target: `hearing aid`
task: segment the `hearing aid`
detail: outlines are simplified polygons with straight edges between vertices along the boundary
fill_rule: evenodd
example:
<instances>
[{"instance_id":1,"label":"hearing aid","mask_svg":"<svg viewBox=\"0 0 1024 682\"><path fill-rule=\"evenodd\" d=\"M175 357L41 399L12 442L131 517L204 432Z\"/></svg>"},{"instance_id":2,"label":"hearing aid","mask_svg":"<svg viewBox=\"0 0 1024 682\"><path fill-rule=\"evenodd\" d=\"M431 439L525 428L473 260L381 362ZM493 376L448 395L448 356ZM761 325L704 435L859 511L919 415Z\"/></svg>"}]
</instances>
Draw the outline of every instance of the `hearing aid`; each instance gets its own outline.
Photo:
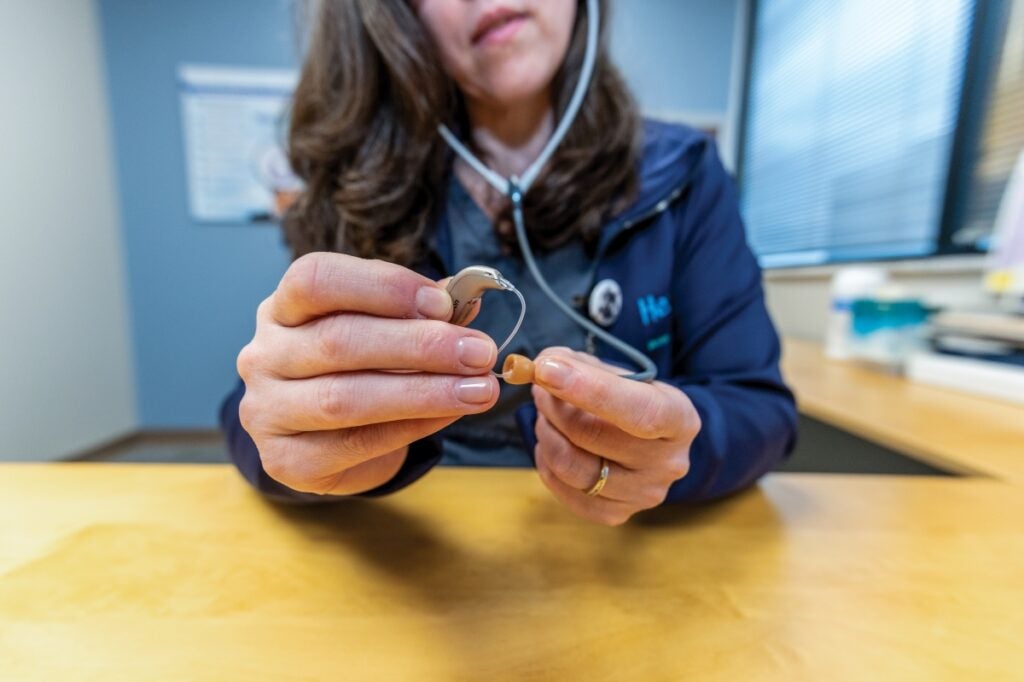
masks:
<instances>
[{"instance_id":1,"label":"hearing aid","mask_svg":"<svg viewBox=\"0 0 1024 682\"><path fill-rule=\"evenodd\" d=\"M453 311L450 322L463 327L479 306L483 296L489 290L509 291L518 297L521 306L519 318L509 335L498 348L498 354L508 345L518 332L525 316L526 303L522 293L497 270L486 266L475 265L464 268L452 277L446 288L452 300ZM493 373L511 384L523 384L532 382L533 374L533 362L524 356L510 353L503 365L502 373Z\"/></svg>"},{"instance_id":2,"label":"hearing aid","mask_svg":"<svg viewBox=\"0 0 1024 682\"><path fill-rule=\"evenodd\" d=\"M484 266L474 265L463 269L453 276L447 286L447 290L452 300L453 313L450 322L463 327L480 302L483 295L487 290L509 290L515 288L496 269Z\"/></svg>"}]
</instances>

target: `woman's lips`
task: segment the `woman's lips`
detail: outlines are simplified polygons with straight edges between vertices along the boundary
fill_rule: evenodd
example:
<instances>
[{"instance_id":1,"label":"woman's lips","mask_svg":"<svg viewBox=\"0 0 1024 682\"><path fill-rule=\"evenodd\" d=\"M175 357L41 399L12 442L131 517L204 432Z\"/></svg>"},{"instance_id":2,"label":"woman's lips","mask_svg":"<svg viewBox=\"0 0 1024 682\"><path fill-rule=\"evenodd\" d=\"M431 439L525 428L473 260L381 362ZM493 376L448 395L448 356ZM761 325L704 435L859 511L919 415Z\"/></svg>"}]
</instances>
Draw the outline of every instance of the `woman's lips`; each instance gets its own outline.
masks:
<instances>
[{"instance_id":1,"label":"woman's lips","mask_svg":"<svg viewBox=\"0 0 1024 682\"><path fill-rule=\"evenodd\" d=\"M492 46L501 44L511 40L528 18L528 14L522 13L504 15L487 23L486 27L473 36L473 45Z\"/></svg>"}]
</instances>

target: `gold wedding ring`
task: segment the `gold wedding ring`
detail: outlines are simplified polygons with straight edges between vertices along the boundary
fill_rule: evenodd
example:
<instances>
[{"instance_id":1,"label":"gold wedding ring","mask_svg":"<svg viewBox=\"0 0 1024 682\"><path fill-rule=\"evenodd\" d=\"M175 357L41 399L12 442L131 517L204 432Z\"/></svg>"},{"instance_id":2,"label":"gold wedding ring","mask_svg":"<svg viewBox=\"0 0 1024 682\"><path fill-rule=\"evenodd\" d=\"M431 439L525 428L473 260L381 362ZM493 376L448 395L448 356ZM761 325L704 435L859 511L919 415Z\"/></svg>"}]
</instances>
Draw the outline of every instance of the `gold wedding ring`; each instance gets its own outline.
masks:
<instances>
[{"instance_id":1,"label":"gold wedding ring","mask_svg":"<svg viewBox=\"0 0 1024 682\"><path fill-rule=\"evenodd\" d=\"M588 496L596 496L602 491L606 484L610 473L610 467L606 459L602 457L600 460L601 466L598 479L585 493Z\"/></svg>"}]
</instances>

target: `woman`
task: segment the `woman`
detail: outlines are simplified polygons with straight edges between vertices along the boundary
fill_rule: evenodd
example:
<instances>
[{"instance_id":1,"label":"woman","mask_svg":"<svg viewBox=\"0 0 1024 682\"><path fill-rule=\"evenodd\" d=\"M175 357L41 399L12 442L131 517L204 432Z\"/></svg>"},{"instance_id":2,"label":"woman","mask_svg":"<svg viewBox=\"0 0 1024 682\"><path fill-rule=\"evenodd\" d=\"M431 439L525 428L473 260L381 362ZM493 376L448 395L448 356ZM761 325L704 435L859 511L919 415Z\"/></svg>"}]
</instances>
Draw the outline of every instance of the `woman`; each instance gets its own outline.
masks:
<instances>
[{"instance_id":1,"label":"woman","mask_svg":"<svg viewBox=\"0 0 1024 682\"><path fill-rule=\"evenodd\" d=\"M631 98L602 47L582 110L523 203L529 239L555 292L657 363L660 380L648 384L620 377L623 358L582 330L539 294L520 258L507 201L437 136L437 124L448 123L492 169L507 177L523 173L550 137L580 75L588 20L585 3L574 0L322 0L294 101L289 153L307 188L285 218L285 231L296 258L274 293L258 307L255 337L238 356L242 384L221 409L233 459L251 482L268 495L295 501L390 493L414 481L438 463L535 466L543 483L560 502L583 517L613 525L664 501L715 499L750 484L790 452L796 432L794 403L778 372L779 343L763 304L759 269L746 243L733 189L708 138L689 128L639 121ZM499 359L492 338L504 338L518 311L511 297L490 293L471 329L449 324L453 309L442 278L474 263L495 267L522 290L528 302L526 321L511 349L537 359L533 387L500 386L490 371Z\"/></svg>"}]
</instances>

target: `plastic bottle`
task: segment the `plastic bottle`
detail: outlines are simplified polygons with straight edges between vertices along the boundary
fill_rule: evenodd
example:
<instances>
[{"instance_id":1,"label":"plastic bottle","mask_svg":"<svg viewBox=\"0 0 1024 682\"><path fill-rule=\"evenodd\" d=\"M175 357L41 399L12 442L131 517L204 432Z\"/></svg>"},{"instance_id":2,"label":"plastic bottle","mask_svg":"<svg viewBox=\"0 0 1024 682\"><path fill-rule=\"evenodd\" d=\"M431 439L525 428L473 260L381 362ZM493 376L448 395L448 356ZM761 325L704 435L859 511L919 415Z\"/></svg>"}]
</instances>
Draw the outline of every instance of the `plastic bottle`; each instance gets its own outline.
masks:
<instances>
[{"instance_id":1,"label":"plastic bottle","mask_svg":"<svg viewBox=\"0 0 1024 682\"><path fill-rule=\"evenodd\" d=\"M852 318L851 310L852 302L858 298L869 296L877 289L888 282L888 275L883 269L875 267L852 266L839 269L833 276L831 281L830 310L826 336L825 353L827 357L835 359L846 359L851 356L850 345Z\"/></svg>"}]
</instances>

